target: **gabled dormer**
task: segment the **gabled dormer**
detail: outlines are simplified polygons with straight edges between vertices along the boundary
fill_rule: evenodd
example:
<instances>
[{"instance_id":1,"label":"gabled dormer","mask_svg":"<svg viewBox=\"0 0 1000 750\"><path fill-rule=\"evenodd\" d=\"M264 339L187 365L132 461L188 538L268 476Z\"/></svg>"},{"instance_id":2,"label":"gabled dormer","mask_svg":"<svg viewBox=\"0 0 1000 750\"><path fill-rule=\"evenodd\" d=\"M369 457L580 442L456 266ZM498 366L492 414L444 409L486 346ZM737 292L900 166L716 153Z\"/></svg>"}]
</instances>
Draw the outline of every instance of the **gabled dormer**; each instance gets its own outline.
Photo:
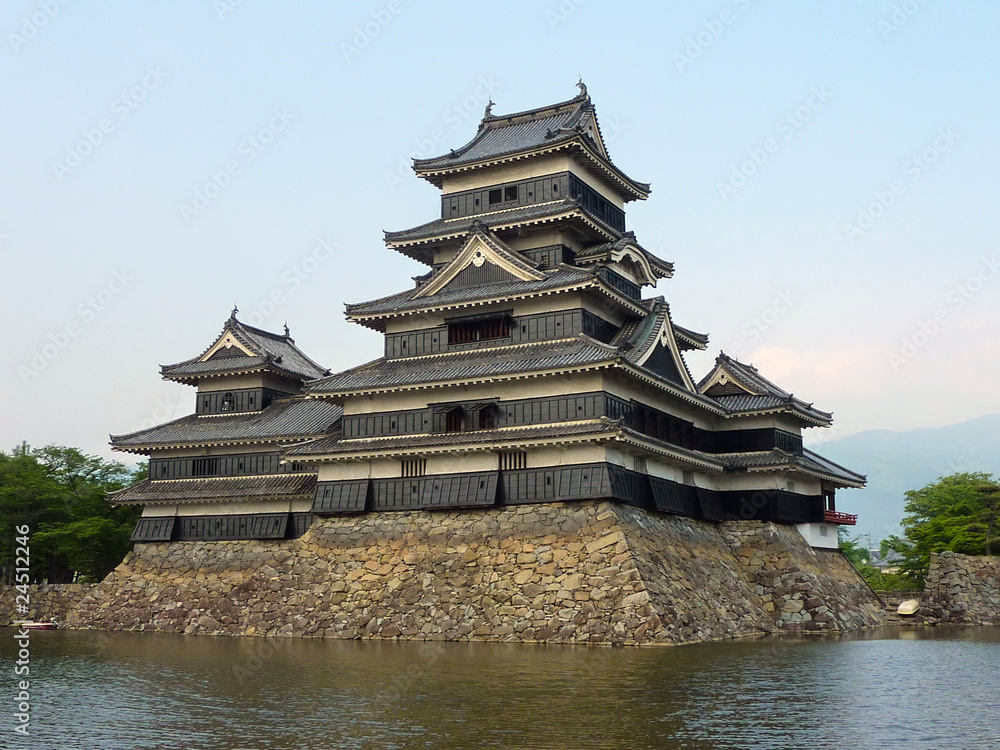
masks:
<instances>
[{"instance_id":1,"label":"gabled dormer","mask_svg":"<svg viewBox=\"0 0 1000 750\"><path fill-rule=\"evenodd\" d=\"M714 367L698 385L698 392L711 398L726 408L731 417L771 414L788 414L803 426L830 426L833 414L814 408L812 404L797 398L761 375L753 365L743 363L720 352Z\"/></svg>"},{"instance_id":2,"label":"gabled dormer","mask_svg":"<svg viewBox=\"0 0 1000 750\"><path fill-rule=\"evenodd\" d=\"M276 334L241 323L236 316L238 311L235 307L217 338L200 356L174 364L160 366L163 379L197 386L196 414L203 415L261 411L276 399L302 394L304 382L330 373L306 356L295 344L286 326L283 334Z\"/></svg>"},{"instance_id":3,"label":"gabled dormer","mask_svg":"<svg viewBox=\"0 0 1000 750\"><path fill-rule=\"evenodd\" d=\"M419 285L414 298L433 296L448 287L455 288L511 281L539 282L547 277L537 269L537 265L511 249L480 223L475 223L465 242L454 258L438 271L430 276L426 282Z\"/></svg>"}]
</instances>

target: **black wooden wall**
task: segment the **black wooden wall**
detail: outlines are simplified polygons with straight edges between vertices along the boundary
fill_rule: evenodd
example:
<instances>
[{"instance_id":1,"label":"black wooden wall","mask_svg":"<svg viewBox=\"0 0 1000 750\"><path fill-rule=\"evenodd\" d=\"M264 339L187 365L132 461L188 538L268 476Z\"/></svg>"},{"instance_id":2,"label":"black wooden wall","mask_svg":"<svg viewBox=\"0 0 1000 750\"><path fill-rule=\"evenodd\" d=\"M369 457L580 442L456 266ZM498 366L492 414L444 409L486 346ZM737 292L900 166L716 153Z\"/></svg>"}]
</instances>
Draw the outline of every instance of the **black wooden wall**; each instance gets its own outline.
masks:
<instances>
[{"instance_id":1,"label":"black wooden wall","mask_svg":"<svg viewBox=\"0 0 1000 750\"><path fill-rule=\"evenodd\" d=\"M605 342L610 342L619 329L616 325L586 310L579 308L531 315L511 317L508 337L465 343L449 343L448 325L390 334L385 335L385 356L389 358L399 358L502 345L527 343L537 341L561 339L584 334ZM465 318L457 318L449 322L459 322Z\"/></svg>"}]
</instances>

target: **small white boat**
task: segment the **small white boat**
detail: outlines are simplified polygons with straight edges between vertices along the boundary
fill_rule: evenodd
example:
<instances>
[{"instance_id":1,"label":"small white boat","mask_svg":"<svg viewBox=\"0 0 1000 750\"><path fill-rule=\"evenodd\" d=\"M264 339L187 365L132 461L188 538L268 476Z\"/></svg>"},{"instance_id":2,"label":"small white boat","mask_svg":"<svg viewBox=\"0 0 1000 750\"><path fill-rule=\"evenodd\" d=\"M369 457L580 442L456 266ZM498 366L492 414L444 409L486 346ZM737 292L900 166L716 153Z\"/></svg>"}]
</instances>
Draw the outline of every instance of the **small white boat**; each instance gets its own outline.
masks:
<instances>
[{"instance_id":1,"label":"small white boat","mask_svg":"<svg viewBox=\"0 0 1000 750\"><path fill-rule=\"evenodd\" d=\"M17 623L17 626L24 629L41 630L49 630L56 629L58 626L57 622L53 620L54 621L34 621Z\"/></svg>"},{"instance_id":2,"label":"small white boat","mask_svg":"<svg viewBox=\"0 0 1000 750\"><path fill-rule=\"evenodd\" d=\"M920 606L919 600L915 599L911 599L905 601L900 604L897 610L898 614L907 616L916 614Z\"/></svg>"}]
</instances>

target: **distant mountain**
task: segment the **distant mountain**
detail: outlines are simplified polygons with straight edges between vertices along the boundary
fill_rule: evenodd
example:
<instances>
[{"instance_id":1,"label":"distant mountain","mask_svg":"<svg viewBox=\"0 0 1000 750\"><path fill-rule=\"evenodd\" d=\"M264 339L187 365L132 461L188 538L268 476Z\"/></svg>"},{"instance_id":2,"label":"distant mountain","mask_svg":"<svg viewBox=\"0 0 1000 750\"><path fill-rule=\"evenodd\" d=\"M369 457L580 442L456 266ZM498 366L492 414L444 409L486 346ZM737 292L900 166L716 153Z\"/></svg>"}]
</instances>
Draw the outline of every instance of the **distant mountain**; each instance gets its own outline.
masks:
<instances>
[{"instance_id":1,"label":"distant mountain","mask_svg":"<svg viewBox=\"0 0 1000 750\"><path fill-rule=\"evenodd\" d=\"M852 536L871 533L873 543L889 534L900 533L899 523L903 515L904 494L907 490L918 489L942 476L958 472L985 472L1000 476L1000 414L990 414L968 421L942 427L897 432L880 430L860 433L816 445L814 449L822 455L853 470L868 475L868 487L862 490L839 490L837 494L837 510L860 514L858 525L849 530Z\"/></svg>"}]
</instances>

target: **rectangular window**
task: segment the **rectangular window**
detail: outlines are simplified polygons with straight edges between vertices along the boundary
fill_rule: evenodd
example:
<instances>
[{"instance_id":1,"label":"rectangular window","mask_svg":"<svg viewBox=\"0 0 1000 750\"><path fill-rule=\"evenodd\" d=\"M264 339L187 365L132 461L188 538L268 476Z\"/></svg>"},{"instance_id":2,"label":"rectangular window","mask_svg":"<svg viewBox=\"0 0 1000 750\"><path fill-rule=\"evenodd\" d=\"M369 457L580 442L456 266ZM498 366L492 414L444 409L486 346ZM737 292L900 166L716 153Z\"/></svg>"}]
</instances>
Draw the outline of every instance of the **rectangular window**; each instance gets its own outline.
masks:
<instances>
[{"instance_id":1,"label":"rectangular window","mask_svg":"<svg viewBox=\"0 0 1000 750\"><path fill-rule=\"evenodd\" d=\"M401 476L405 478L423 476L426 474L426 459L410 459L401 461Z\"/></svg>"},{"instance_id":2,"label":"rectangular window","mask_svg":"<svg viewBox=\"0 0 1000 750\"><path fill-rule=\"evenodd\" d=\"M506 338L510 336L511 317L505 315L493 318L461 322L450 323L448 327L448 344L454 344L472 343L480 341Z\"/></svg>"},{"instance_id":3,"label":"rectangular window","mask_svg":"<svg viewBox=\"0 0 1000 750\"><path fill-rule=\"evenodd\" d=\"M504 188L504 201L514 201L518 200L518 185L510 186Z\"/></svg>"},{"instance_id":4,"label":"rectangular window","mask_svg":"<svg viewBox=\"0 0 1000 750\"><path fill-rule=\"evenodd\" d=\"M527 453L523 451L512 451L510 452L503 452L499 454L500 459L499 461L501 470L508 470L525 469L527 462Z\"/></svg>"},{"instance_id":5,"label":"rectangular window","mask_svg":"<svg viewBox=\"0 0 1000 750\"><path fill-rule=\"evenodd\" d=\"M502 202L502 190L499 188L489 190L488 199L489 205L497 204Z\"/></svg>"},{"instance_id":6,"label":"rectangular window","mask_svg":"<svg viewBox=\"0 0 1000 750\"><path fill-rule=\"evenodd\" d=\"M639 456L635 456L633 459L633 471L644 474L647 473L646 458Z\"/></svg>"},{"instance_id":7,"label":"rectangular window","mask_svg":"<svg viewBox=\"0 0 1000 750\"><path fill-rule=\"evenodd\" d=\"M217 474L218 466L218 458L203 458L192 460L192 476L212 476Z\"/></svg>"}]
</instances>

